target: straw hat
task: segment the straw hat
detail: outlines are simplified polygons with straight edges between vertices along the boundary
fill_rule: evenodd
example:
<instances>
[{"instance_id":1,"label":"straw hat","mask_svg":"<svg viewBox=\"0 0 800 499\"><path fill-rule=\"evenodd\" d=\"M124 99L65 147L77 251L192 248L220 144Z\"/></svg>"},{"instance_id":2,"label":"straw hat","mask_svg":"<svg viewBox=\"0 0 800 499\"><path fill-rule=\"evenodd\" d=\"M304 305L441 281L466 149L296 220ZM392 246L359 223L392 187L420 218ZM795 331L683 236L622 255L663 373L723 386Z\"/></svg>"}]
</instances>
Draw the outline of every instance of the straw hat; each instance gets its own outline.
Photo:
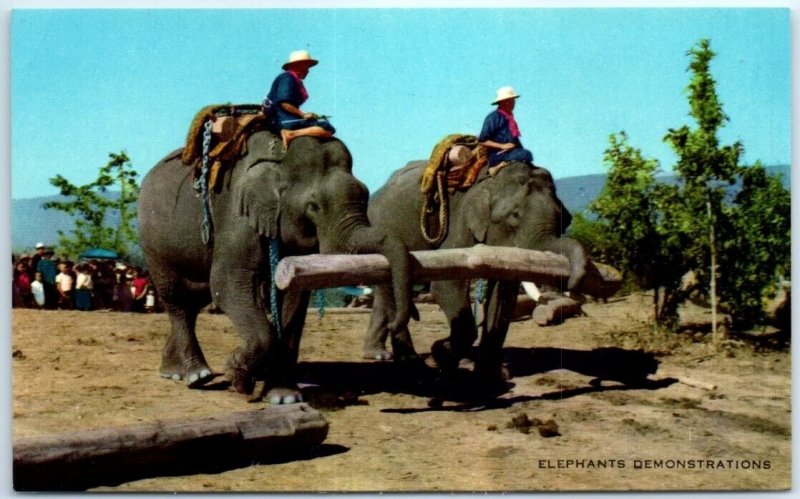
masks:
<instances>
[{"instance_id":1,"label":"straw hat","mask_svg":"<svg viewBox=\"0 0 800 499\"><path fill-rule=\"evenodd\" d=\"M44 243L40 242L38 243L37 243L35 247L36 249L40 249L45 248L45 247Z\"/></svg>"},{"instance_id":2,"label":"straw hat","mask_svg":"<svg viewBox=\"0 0 800 499\"><path fill-rule=\"evenodd\" d=\"M519 97L519 95L515 93L514 89L511 86L501 87L501 88L497 90L497 94L496 99L492 104L496 104L504 100L515 99Z\"/></svg>"},{"instance_id":3,"label":"straw hat","mask_svg":"<svg viewBox=\"0 0 800 499\"><path fill-rule=\"evenodd\" d=\"M312 58L307 50L297 50L290 53L289 60L282 66L284 70L295 64L303 63L308 65L310 67L318 64L318 61Z\"/></svg>"}]
</instances>

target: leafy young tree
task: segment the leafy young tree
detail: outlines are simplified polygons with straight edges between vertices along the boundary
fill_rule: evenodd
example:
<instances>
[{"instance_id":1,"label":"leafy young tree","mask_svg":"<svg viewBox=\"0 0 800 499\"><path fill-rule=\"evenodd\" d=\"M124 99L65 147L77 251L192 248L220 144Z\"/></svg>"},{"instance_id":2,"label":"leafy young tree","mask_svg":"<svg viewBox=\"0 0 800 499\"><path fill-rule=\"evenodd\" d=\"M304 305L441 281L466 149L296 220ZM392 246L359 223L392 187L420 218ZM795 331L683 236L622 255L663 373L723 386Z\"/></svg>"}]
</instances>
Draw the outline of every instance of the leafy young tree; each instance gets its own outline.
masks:
<instances>
[{"instance_id":1,"label":"leafy young tree","mask_svg":"<svg viewBox=\"0 0 800 499\"><path fill-rule=\"evenodd\" d=\"M731 210L730 223L730 236L722 244L720 267L728 270L720 275L721 298L729 307L735 329L744 328L763 321L763 298L774 296L779 282L790 274L791 256L791 195L781 182L780 177L768 175L761 163L757 163L751 167L742 170L741 187L734 200L736 210Z\"/></svg>"},{"instance_id":2,"label":"leafy young tree","mask_svg":"<svg viewBox=\"0 0 800 499\"><path fill-rule=\"evenodd\" d=\"M128 255L130 246L137 243L137 236L133 224L136 214L133 205L138 198L139 188L136 178L138 173L133 170L129 158L125 152L109 153L110 161L100 169L97 179L83 186L76 186L60 174L50 179L50 183L59 189L60 195L65 196L68 200L48 202L42 206L46 209L54 209L75 216L75 226L70 235L59 229L59 245L62 252L73 258L89 247L102 247L115 250L121 255ZM108 189L116 185L119 189L119 196L109 195ZM118 223L113 224L112 214L118 215Z\"/></svg>"},{"instance_id":3,"label":"leafy young tree","mask_svg":"<svg viewBox=\"0 0 800 499\"><path fill-rule=\"evenodd\" d=\"M645 159L640 151L629 146L624 132L611 136L605 159L610 167L606 187L589 208L598 215L594 230L584 227L590 223L581 218L581 234L593 233L592 242L599 246L594 253L617 265L643 287L654 289L654 314L656 321L666 326L676 325L679 305L688 298L690 290L681 289L681 277L691 269L698 278L698 288L710 290L712 304L716 304L717 292L731 314L735 327L743 328L761 320L762 299L790 269L790 195L778 178L768 176L760 163L748 168L738 164L744 148L740 142L725 146L720 145L717 133L728 119L717 97L709 66L714 55L707 40L702 40L689 51L691 79L688 88L690 113L698 126L670 129L664 138L680 157L675 167L678 184L656 183L654 175L659 165L654 161Z\"/></svg>"},{"instance_id":4,"label":"leafy young tree","mask_svg":"<svg viewBox=\"0 0 800 499\"><path fill-rule=\"evenodd\" d=\"M674 271L685 265L680 248L687 243L687 234L678 228L686 224L676 186L656 182L655 176L660 166L656 160L643 158L640 150L630 147L625 131L610 137L610 145L605 154L605 162L611 166L606 183L599 197L589 205L589 209L598 215L598 228L593 232L604 234L604 260L613 262L621 268L628 279L643 288L655 290L653 302L654 315L659 322L672 324L676 316L671 312L677 309L676 301L680 300L680 274Z\"/></svg>"},{"instance_id":5,"label":"leafy young tree","mask_svg":"<svg viewBox=\"0 0 800 499\"><path fill-rule=\"evenodd\" d=\"M691 59L689 69L692 75L688 88L690 109L690 115L695 119L697 126L694 130L686 126L676 129L670 129L664 139L680 157L675 168L684 183L682 193L687 209L695 218L695 223L686 227L691 234L691 244L684 249L693 257L694 269L701 283L709 283L712 307L712 328L716 333L716 294L718 249L716 240L729 234L719 233L720 227L726 226L727 218L723 210L723 201L728 186L733 184L740 169L738 165L743 148L740 142L721 147L716 133L728 121L715 90L716 83L710 72L710 64L715 54L710 48L710 40L703 39L687 53Z\"/></svg>"}]
</instances>

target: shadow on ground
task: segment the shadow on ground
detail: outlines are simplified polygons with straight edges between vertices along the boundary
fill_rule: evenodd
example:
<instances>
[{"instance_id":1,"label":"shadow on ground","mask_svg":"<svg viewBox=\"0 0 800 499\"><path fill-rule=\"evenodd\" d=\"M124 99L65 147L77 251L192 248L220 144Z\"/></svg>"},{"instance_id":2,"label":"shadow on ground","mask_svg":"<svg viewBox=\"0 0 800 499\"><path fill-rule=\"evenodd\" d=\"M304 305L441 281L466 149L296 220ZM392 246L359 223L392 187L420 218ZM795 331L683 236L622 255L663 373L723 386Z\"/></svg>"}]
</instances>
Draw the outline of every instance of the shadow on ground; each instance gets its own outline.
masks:
<instances>
[{"instance_id":1,"label":"shadow on ground","mask_svg":"<svg viewBox=\"0 0 800 499\"><path fill-rule=\"evenodd\" d=\"M300 381L305 384L304 395L311 406L323 410L336 410L352 405L360 405L368 403L358 397L378 393L403 393L430 399L426 407L417 409L384 409L385 412L407 413L438 410L475 410L508 406L528 400L555 400L610 390L659 389L674 383L674 379L651 380L647 377L657 372L658 362L651 353L615 348L600 348L588 351L551 348L512 348L503 349L509 379L538 374L560 369L572 371L592 378L585 387L570 388L537 395L499 398L515 385L507 382L487 386L469 369L463 367L446 376L421 362L404 364L389 362L306 362L299 364ZM445 407L444 402L453 402L458 405ZM603 385L604 381L617 382L611 386Z\"/></svg>"}]
</instances>

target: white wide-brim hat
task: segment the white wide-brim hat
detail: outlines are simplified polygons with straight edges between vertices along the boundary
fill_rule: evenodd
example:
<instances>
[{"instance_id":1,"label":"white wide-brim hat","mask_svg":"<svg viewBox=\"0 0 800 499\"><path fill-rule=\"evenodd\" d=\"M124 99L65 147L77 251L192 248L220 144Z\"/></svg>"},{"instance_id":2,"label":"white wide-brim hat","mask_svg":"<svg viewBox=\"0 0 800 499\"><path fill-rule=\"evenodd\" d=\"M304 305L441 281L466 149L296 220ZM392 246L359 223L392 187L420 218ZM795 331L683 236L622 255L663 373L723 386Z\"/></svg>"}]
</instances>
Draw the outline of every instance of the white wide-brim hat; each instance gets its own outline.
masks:
<instances>
[{"instance_id":1,"label":"white wide-brim hat","mask_svg":"<svg viewBox=\"0 0 800 499\"><path fill-rule=\"evenodd\" d=\"M502 101L511 99L515 99L519 97L511 86L505 86L507 87L502 87L497 90L497 95L495 101L491 104L496 104Z\"/></svg>"},{"instance_id":2,"label":"white wide-brim hat","mask_svg":"<svg viewBox=\"0 0 800 499\"><path fill-rule=\"evenodd\" d=\"M284 70L290 66L299 63L305 63L310 67L318 64L318 61L312 58L307 50L297 50L290 53L289 60L282 66Z\"/></svg>"}]
</instances>

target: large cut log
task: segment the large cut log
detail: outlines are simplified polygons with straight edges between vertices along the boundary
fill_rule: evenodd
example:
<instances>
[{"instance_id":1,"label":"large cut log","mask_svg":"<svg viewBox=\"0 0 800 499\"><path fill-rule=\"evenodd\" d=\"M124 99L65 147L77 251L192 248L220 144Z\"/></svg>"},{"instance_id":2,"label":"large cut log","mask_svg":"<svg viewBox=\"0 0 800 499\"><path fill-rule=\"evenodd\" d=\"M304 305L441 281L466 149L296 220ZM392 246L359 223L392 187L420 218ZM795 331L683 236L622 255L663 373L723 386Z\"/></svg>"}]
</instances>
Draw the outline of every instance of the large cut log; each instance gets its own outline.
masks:
<instances>
[{"instance_id":1,"label":"large cut log","mask_svg":"<svg viewBox=\"0 0 800 499\"><path fill-rule=\"evenodd\" d=\"M578 302L569 298L561 297L537 306L533 311L532 318L537 325L544 326L559 324L563 323L565 319L579 315L581 312L581 304Z\"/></svg>"},{"instance_id":2,"label":"large cut log","mask_svg":"<svg viewBox=\"0 0 800 499\"><path fill-rule=\"evenodd\" d=\"M128 481L149 477L216 472L250 465L255 462L283 461L294 456L302 456L323 442L328 433L328 424L319 412L303 403L212 416L201 419L186 419L178 421L159 421L122 427L96 429L16 439L13 445L14 488L18 491L48 491L81 490L102 485L115 485Z\"/></svg>"},{"instance_id":3,"label":"large cut log","mask_svg":"<svg viewBox=\"0 0 800 499\"><path fill-rule=\"evenodd\" d=\"M563 286L570 275L570 266L566 257L554 253L516 248L477 245L469 248L462 248L411 252L412 258L411 274L414 282L426 282L440 280L486 278L505 280L532 281L540 285ZM369 285L389 282L390 272L388 260L381 254L359 255L314 255L287 257L281 260L277 268L275 282L278 289L319 289L342 286ZM581 285L581 292L594 296L608 297L618 290L621 284L621 276L612 268L604 265L590 263Z\"/></svg>"}]
</instances>

